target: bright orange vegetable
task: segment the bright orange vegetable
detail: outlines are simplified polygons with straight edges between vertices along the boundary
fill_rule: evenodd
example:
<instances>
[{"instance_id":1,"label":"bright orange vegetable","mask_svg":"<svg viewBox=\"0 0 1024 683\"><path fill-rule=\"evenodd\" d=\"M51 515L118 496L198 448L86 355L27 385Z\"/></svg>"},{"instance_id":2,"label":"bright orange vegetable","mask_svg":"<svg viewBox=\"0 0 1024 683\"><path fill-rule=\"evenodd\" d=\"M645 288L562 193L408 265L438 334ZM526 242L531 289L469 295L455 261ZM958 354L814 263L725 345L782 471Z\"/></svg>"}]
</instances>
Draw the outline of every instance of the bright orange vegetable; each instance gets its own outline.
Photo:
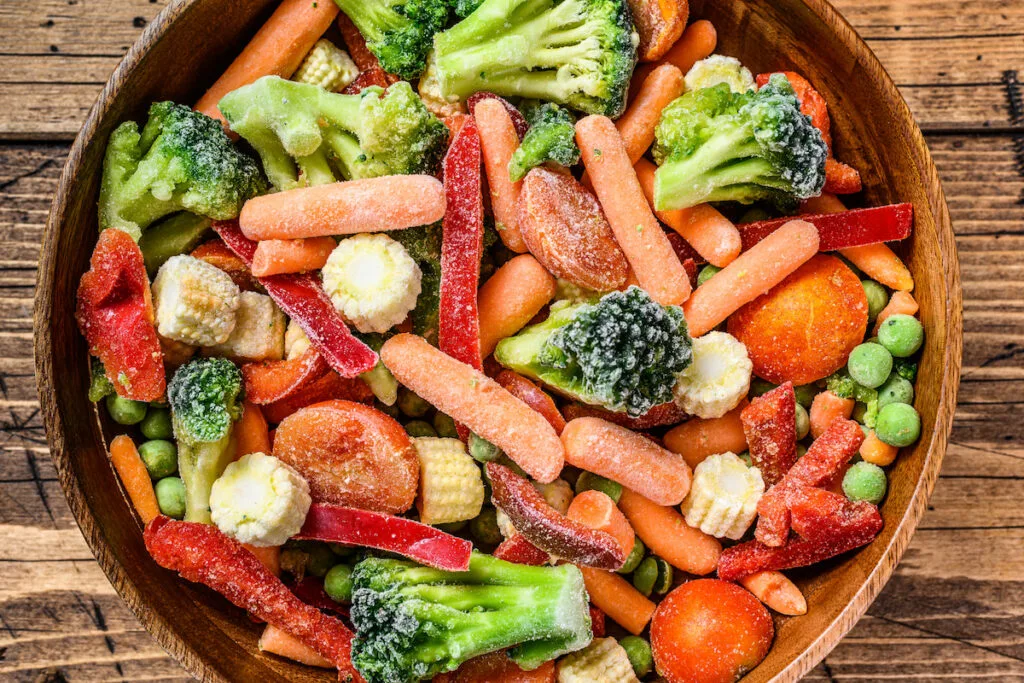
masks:
<instances>
[{"instance_id":1,"label":"bright orange vegetable","mask_svg":"<svg viewBox=\"0 0 1024 683\"><path fill-rule=\"evenodd\" d=\"M694 468L710 455L732 452L738 454L747 449L747 442L740 416L741 410L749 404L744 399L738 406L721 417L712 419L693 418L667 432L663 439L666 448L681 455L690 467Z\"/></svg>"},{"instance_id":2,"label":"bright orange vegetable","mask_svg":"<svg viewBox=\"0 0 1024 683\"><path fill-rule=\"evenodd\" d=\"M797 616L805 614L808 610L806 600L798 587L782 573L774 570L765 570L743 577L739 582L765 605L778 613L791 616Z\"/></svg>"},{"instance_id":3,"label":"bright orange vegetable","mask_svg":"<svg viewBox=\"0 0 1024 683\"><path fill-rule=\"evenodd\" d=\"M310 666L333 669L335 665L310 647L287 632L271 624L267 624L258 642L258 646L260 650Z\"/></svg>"},{"instance_id":4,"label":"bright orange vegetable","mask_svg":"<svg viewBox=\"0 0 1024 683\"><path fill-rule=\"evenodd\" d=\"M817 394L813 400L809 413L811 434L816 439L827 430L835 419L848 419L851 415L856 403L853 399L842 398L830 391L825 391Z\"/></svg>"},{"instance_id":5,"label":"bright orange vegetable","mask_svg":"<svg viewBox=\"0 0 1024 683\"><path fill-rule=\"evenodd\" d=\"M491 354L499 341L520 331L555 295L555 280L532 255L523 254L513 258L499 268L479 290L478 301L481 357L485 358Z\"/></svg>"},{"instance_id":6,"label":"bright orange vegetable","mask_svg":"<svg viewBox=\"0 0 1024 683\"><path fill-rule=\"evenodd\" d=\"M632 551L635 541L635 533L627 520L611 498L603 492L595 490L586 490L573 498L566 513L567 517L590 528L608 533L618 542L627 556Z\"/></svg>"},{"instance_id":7,"label":"bright orange vegetable","mask_svg":"<svg viewBox=\"0 0 1024 683\"><path fill-rule=\"evenodd\" d=\"M109 447L111 461L123 485L128 496L143 522L144 525L161 514L152 482L145 464L141 458L132 439L126 435L119 435L112 440Z\"/></svg>"},{"instance_id":8,"label":"bright orange vegetable","mask_svg":"<svg viewBox=\"0 0 1024 683\"><path fill-rule=\"evenodd\" d=\"M630 85L630 101L634 98L649 73L658 66L664 64L671 64L675 66L685 75L696 62L707 57L713 53L717 44L717 33L713 25L708 20L698 20L689 25L685 30L680 38L656 63L639 64L635 70Z\"/></svg>"},{"instance_id":9,"label":"bright orange vegetable","mask_svg":"<svg viewBox=\"0 0 1024 683\"><path fill-rule=\"evenodd\" d=\"M706 575L715 570L722 550L721 543L715 538L687 525L682 515L674 508L659 505L629 489L623 489L618 505L632 525L636 533L651 551L682 571L698 575Z\"/></svg>"},{"instance_id":10,"label":"bright orange vegetable","mask_svg":"<svg viewBox=\"0 0 1024 683\"><path fill-rule=\"evenodd\" d=\"M654 612L656 605L645 597L630 583L618 574L589 567L578 566L582 574L591 602L622 627L635 635L642 633Z\"/></svg>"},{"instance_id":11,"label":"bright orange vegetable","mask_svg":"<svg viewBox=\"0 0 1024 683\"><path fill-rule=\"evenodd\" d=\"M329 236L304 239L272 240L264 240L258 243L253 258L251 271L254 276L261 277L287 273L302 273L321 269L336 246L336 242Z\"/></svg>"},{"instance_id":12,"label":"bright orange vegetable","mask_svg":"<svg viewBox=\"0 0 1024 683\"><path fill-rule=\"evenodd\" d=\"M512 251L523 254L527 250L517 223L516 209L522 185L522 181L512 182L509 176L508 165L520 141L511 117L503 104L496 99L481 99L476 105L473 112L479 131L481 149L495 222L501 241Z\"/></svg>"},{"instance_id":13,"label":"bright orange vegetable","mask_svg":"<svg viewBox=\"0 0 1024 683\"><path fill-rule=\"evenodd\" d=\"M234 433L236 440L236 450L235 459L254 453L262 453L267 454L271 453L271 448L267 423L259 407L250 402L245 401L242 414L234 429Z\"/></svg>"}]
</instances>

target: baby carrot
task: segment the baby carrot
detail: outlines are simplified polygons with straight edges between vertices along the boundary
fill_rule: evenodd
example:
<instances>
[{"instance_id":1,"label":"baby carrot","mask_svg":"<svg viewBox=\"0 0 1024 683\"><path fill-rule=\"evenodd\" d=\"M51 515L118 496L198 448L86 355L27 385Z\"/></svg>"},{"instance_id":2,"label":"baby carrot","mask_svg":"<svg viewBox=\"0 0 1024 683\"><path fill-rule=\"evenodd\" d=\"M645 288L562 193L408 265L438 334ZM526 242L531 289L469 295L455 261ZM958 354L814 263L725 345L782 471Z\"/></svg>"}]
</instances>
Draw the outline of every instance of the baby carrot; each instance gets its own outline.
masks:
<instances>
[{"instance_id":1,"label":"baby carrot","mask_svg":"<svg viewBox=\"0 0 1024 683\"><path fill-rule=\"evenodd\" d=\"M485 358L491 354L499 341L518 332L551 300L555 293L555 280L535 258L527 253L513 258L499 268L479 290L478 301L481 357Z\"/></svg>"},{"instance_id":2,"label":"baby carrot","mask_svg":"<svg viewBox=\"0 0 1024 683\"><path fill-rule=\"evenodd\" d=\"M747 449L747 443L740 416L741 411L748 403L744 400L736 408L719 418L709 419L694 418L668 431L663 438L664 444L669 450L680 454L690 467L694 468L708 456L727 452L740 453Z\"/></svg>"},{"instance_id":3,"label":"baby carrot","mask_svg":"<svg viewBox=\"0 0 1024 683\"><path fill-rule=\"evenodd\" d=\"M576 137L585 166L616 239L641 285L661 305L679 305L689 297L691 288L687 274L651 209L644 195L621 137L610 118L591 114L576 123Z\"/></svg>"},{"instance_id":4,"label":"baby carrot","mask_svg":"<svg viewBox=\"0 0 1024 683\"><path fill-rule=\"evenodd\" d=\"M603 531L611 535L619 543L627 557L632 550L635 542L635 533L629 523L610 497L601 491L593 490L587 490L575 496L570 504L566 513L567 517L592 529Z\"/></svg>"},{"instance_id":5,"label":"baby carrot","mask_svg":"<svg viewBox=\"0 0 1024 683\"><path fill-rule=\"evenodd\" d=\"M496 99L491 98L478 101L473 112L477 123L493 213L498 233L506 247L518 253L525 253L527 249L516 220L517 205L522 182L512 182L509 177L508 164L519 145L519 138L512 120L504 105Z\"/></svg>"},{"instance_id":6,"label":"baby carrot","mask_svg":"<svg viewBox=\"0 0 1024 683\"><path fill-rule=\"evenodd\" d=\"M273 625L268 623L265 628L258 642L259 651L270 653L310 666L334 669L335 665L304 643L287 632Z\"/></svg>"},{"instance_id":7,"label":"baby carrot","mask_svg":"<svg viewBox=\"0 0 1024 683\"><path fill-rule=\"evenodd\" d=\"M689 25L672 48L656 64L642 64L638 65L632 78L629 97L632 101L648 74L656 67L665 64L671 64L675 66L685 75L696 62L707 57L713 53L717 44L717 33L713 25L708 20L698 20Z\"/></svg>"},{"instance_id":8,"label":"baby carrot","mask_svg":"<svg viewBox=\"0 0 1024 683\"><path fill-rule=\"evenodd\" d=\"M742 239L739 231L733 223L709 204L701 204L690 208L665 211L654 211L657 218L677 232L706 260L719 268L723 268L736 259L742 249ZM656 169L655 165L646 159L641 158L635 163L634 168L645 195L652 208L654 204L654 176Z\"/></svg>"},{"instance_id":9,"label":"baby carrot","mask_svg":"<svg viewBox=\"0 0 1024 683\"><path fill-rule=\"evenodd\" d=\"M253 240L290 239L394 230L433 223L444 217L445 201L443 186L436 178L424 175L403 175L363 179L295 189L253 198L243 206L238 223L246 237Z\"/></svg>"},{"instance_id":10,"label":"baby carrot","mask_svg":"<svg viewBox=\"0 0 1024 683\"><path fill-rule=\"evenodd\" d=\"M654 142L656 128L663 109L682 94L684 88L682 71L674 65L662 63L658 65L644 78L641 86L624 113L615 123L631 161L634 165Z\"/></svg>"},{"instance_id":11,"label":"baby carrot","mask_svg":"<svg viewBox=\"0 0 1024 683\"><path fill-rule=\"evenodd\" d=\"M247 400L244 404L242 414L234 430L236 441L236 448L235 459L254 453L262 453L267 454L271 453L271 448L267 423L259 407Z\"/></svg>"},{"instance_id":12,"label":"baby carrot","mask_svg":"<svg viewBox=\"0 0 1024 683\"><path fill-rule=\"evenodd\" d=\"M825 432L835 419L847 419L851 416L856 402L852 399L842 398L830 391L825 391L815 395L809 412L810 432L815 439Z\"/></svg>"},{"instance_id":13,"label":"baby carrot","mask_svg":"<svg viewBox=\"0 0 1024 683\"><path fill-rule=\"evenodd\" d=\"M280 576L281 570L280 562L281 546L276 546L259 547L248 544L242 544L246 549L253 553L268 570L276 576ZM269 453L270 449L262 452Z\"/></svg>"},{"instance_id":14,"label":"baby carrot","mask_svg":"<svg viewBox=\"0 0 1024 683\"><path fill-rule=\"evenodd\" d=\"M596 417L581 417L568 422L561 435L566 460L569 464L602 476L638 491L662 505L677 505L685 498L690 488L692 474L690 468L681 457L663 448L641 434Z\"/></svg>"},{"instance_id":15,"label":"baby carrot","mask_svg":"<svg viewBox=\"0 0 1024 683\"><path fill-rule=\"evenodd\" d=\"M123 485L128 496L144 524L159 516L160 512L152 482L147 469L136 448L135 444L128 435L119 435L111 441L109 450L112 463Z\"/></svg>"},{"instance_id":16,"label":"baby carrot","mask_svg":"<svg viewBox=\"0 0 1024 683\"><path fill-rule=\"evenodd\" d=\"M618 574L589 567L579 566L591 602L624 629L635 635L642 633L653 615L656 605L645 597L630 583Z\"/></svg>"},{"instance_id":17,"label":"baby carrot","mask_svg":"<svg viewBox=\"0 0 1024 683\"><path fill-rule=\"evenodd\" d=\"M556 679L555 661L549 661L530 671L525 671L512 661L504 651L498 651L476 657L465 662L454 672L439 674L432 679L431 683L555 683Z\"/></svg>"},{"instance_id":18,"label":"baby carrot","mask_svg":"<svg viewBox=\"0 0 1024 683\"><path fill-rule=\"evenodd\" d=\"M797 616L805 614L807 610L806 600L796 585L781 572L770 570L763 570L739 579L739 583L768 607L781 614L792 616Z\"/></svg>"},{"instance_id":19,"label":"baby carrot","mask_svg":"<svg viewBox=\"0 0 1024 683\"><path fill-rule=\"evenodd\" d=\"M622 491L619 506L633 527L637 535L654 553L682 571L697 575L706 575L715 570L722 548L717 539L687 525L682 515L675 508L662 506L627 488Z\"/></svg>"},{"instance_id":20,"label":"baby carrot","mask_svg":"<svg viewBox=\"0 0 1024 683\"><path fill-rule=\"evenodd\" d=\"M889 317L896 314L915 315L919 309L919 305L910 293L905 291L895 291L887 304L879 314L876 320L873 332L876 335L881 324Z\"/></svg>"},{"instance_id":21,"label":"baby carrot","mask_svg":"<svg viewBox=\"0 0 1024 683\"><path fill-rule=\"evenodd\" d=\"M331 237L317 237L313 238L281 240L275 239L259 241L253 257L251 271L254 276L259 277L288 273L300 273L314 271L323 267L337 243Z\"/></svg>"},{"instance_id":22,"label":"baby carrot","mask_svg":"<svg viewBox=\"0 0 1024 683\"><path fill-rule=\"evenodd\" d=\"M444 413L501 449L531 476L544 484L555 480L564 466L564 449L554 429L544 417L481 372L448 356L418 336L406 333L394 336L385 343L380 352L381 359L397 380Z\"/></svg>"},{"instance_id":23,"label":"baby carrot","mask_svg":"<svg viewBox=\"0 0 1024 683\"><path fill-rule=\"evenodd\" d=\"M819 238L817 229L807 221L793 220L741 255L697 289L683 307L691 336L698 337L712 330L742 306L768 291L818 252Z\"/></svg>"},{"instance_id":24,"label":"baby carrot","mask_svg":"<svg viewBox=\"0 0 1024 683\"><path fill-rule=\"evenodd\" d=\"M899 449L895 446L887 444L878 438L874 430L871 430L866 437L860 448L859 453L863 460L872 464L884 467L892 464L898 455Z\"/></svg>"},{"instance_id":25,"label":"baby carrot","mask_svg":"<svg viewBox=\"0 0 1024 683\"><path fill-rule=\"evenodd\" d=\"M216 105L224 95L238 88L251 83L263 76L272 75L288 78L297 70L307 53L330 26L340 9L334 2L312 2L308 0L283 0L271 16L231 64L195 105L196 110L221 121L223 117Z\"/></svg>"}]
</instances>

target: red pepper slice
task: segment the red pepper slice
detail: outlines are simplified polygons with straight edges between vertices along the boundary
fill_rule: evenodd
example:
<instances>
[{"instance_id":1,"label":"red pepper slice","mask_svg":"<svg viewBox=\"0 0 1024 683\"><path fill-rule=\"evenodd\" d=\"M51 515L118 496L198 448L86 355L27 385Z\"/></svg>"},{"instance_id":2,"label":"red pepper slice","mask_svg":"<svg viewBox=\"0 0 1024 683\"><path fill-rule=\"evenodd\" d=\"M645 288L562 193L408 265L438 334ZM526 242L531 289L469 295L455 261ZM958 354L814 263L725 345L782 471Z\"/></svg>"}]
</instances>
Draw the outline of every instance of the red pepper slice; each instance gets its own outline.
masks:
<instances>
[{"instance_id":1,"label":"red pepper slice","mask_svg":"<svg viewBox=\"0 0 1024 683\"><path fill-rule=\"evenodd\" d=\"M624 413L617 413L594 406L578 404L570 404L563 407L563 413L568 421L581 417L597 417L633 430L642 430L679 424L687 418L687 414L674 401L654 406L646 414L636 417L631 417Z\"/></svg>"},{"instance_id":2,"label":"red pepper slice","mask_svg":"<svg viewBox=\"0 0 1024 683\"><path fill-rule=\"evenodd\" d=\"M781 480L797 460L796 443L795 411L796 401L792 383L788 382L755 399L741 411L740 417L747 440L752 461L762 474L766 487L772 487Z\"/></svg>"},{"instance_id":3,"label":"red pepper slice","mask_svg":"<svg viewBox=\"0 0 1024 683\"><path fill-rule=\"evenodd\" d=\"M311 347L301 356L290 360L268 361L247 364L242 367L246 398L254 404L263 405L283 400L326 374L330 369L327 363L316 349Z\"/></svg>"},{"instance_id":4,"label":"red pepper slice","mask_svg":"<svg viewBox=\"0 0 1024 683\"><path fill-rule=\"evenodd\" d=\"M383 88L387 88L390 83L389 74L379 66L373 66L358 74L355 80L342 90L342 94L358 94L368 87L374 86Z\"/></svg>"},{"instance_id":5,"label":"red pepper slice","mask_svg":"<svg viewBox=\"0 0 1024 683\"><path fill-rule=\"evenodd\" d=\"M349 614L349 607L334 600L326 593L322 579L312 576L306 576L301 580L288 584L290 591L303 602L318 609L335 613L347 618Z\"/></svg>"},{"instance_id":6,"label":"red pepper slice","mask_svg":"<svg viewBox=\"0 0 1024 683\"><path fill-rule=\"evenodd\" d=\"M613 536L605 532L592 529L561 514L545 501L542 495L526 480L507 467L492 462L485 465L492 489L492 500L495 506L506 514L518 532L541 550L572 563L612 571L621 568L628 555Z\"/></svg>"},{"instance_id":7,"label":"red pepper slice","mask_svg":"<svg viewBox=\"0 0 1024 683\"><path fill-rule=\"evenodd\" d=\"M838 213L801 216L797 218L812 223L818 229L820 241L819 251L825 252L877 243L903 240L910 236L913 225L913 205L908 203L863 209L856 209ZM737 225L741 235L743 251L747 250L794 218L789 217Z\"/></svg>"},{"instance_id":8,"label":"red pepper slice","mask_svg":"<svg viewBox=\"0 0 1024 683\"><path fill-rule=\"evenodd\" d=\"M393 515L322 503L314 503L310 508L303 526L296 538L340 543L398 553L425 565L449 571L466 571L469 567L472 545L469 541L455 537L431 526Z\"/></svg>"},{"instance_id":9,"label":"red pepper slice","mask_svg":"<svg viewBox=\"0 0 1024 683\"><path fill-rule=\"evenodd\" d=\"M186 580L202 583L225 596L228 600L259 618L288 632L337 666L343 680L364 681L350 661L352 633L342 622L301 601L248 550L213 526L199 523L173 521L160 515L145 527L144 540L148 551L159 566L176 571Z\"/></svg>"},{"instance_id":10,"label":"red pepper slice","mask_svg":"<svg viewBox=\"0 0 1024 683\"><path fill-rule=\"evenodd\" d=\"M591 627L594 637L597 638L605 637L606 633L606 617L605 613L592 604L589 607L591 619Z\"/></svg>"},{"instance_id":11,"label":"red pepper slice","mask_svg":"<svg viewBox=\"0 0 1024 683\"><path fill-rule=\"evenodd\" d=\"M467 100L467 107L472 115L475 110L475 105L479 102L486 99L494 99L500 102L509 114L517 133L521 141L530 127L525 118L520 111L505 99L494 93L487 91L482 91L473 94Z\"/></svg>"},{"instance_id":12,"label":"red pepper slice","mask_svg":"<svg viewBox=\"0 0 1024 683\"><path fill-rule=\"evenodd\" d=\"M252 275L248 266L243 260L227 247L223 240L213 239L200 245L193 250L190 255L206 262L225 272L239 288L245 291L259 291L257 279Z\"/></svg>"},{"instance_id":13,"label":"red pepper slice","mask_svg":"<svg viewBox=\"0 0 1024 683\"><path fill-rule=\"evenodd\" d=\"M344 400L368 404L373 403L374 395L368 386L361 378L343 378L333 371L327 373L281 400L262 406L261 411L268 422L272 424L278 424L290 415L305 407L329 400Z\"/></svg>"},{"instance_id":14,"label":"red pepper slice","mask_svg":"<svg viewBox=\"0 0 1024 683\"><path fill-rule=\"evenodd\" d=\"M549 555L535 546L520 532L503 541L495 550L493 556L504 561L533 566L541 566L549 562Z\"/></svg>"},{"instance_id":15,"label":"red pepper slice","mask_svg":"<svg viewBox=\"0 0 1024 683\"><path fill-rule=\"evenodd\" d=\"M88 344L90 353L102 361L107 376L119 396L138 401L156 401L164 396L166 385L163 357L154 324L154 315L149 282L141 250L128 233L115 229L102 231L90 260L90 269L82 276L77 293L76 318L80 329Z\"/></svg>"},{"instance_id":16,"label":"red pepper slice","mask_svg":"<svg viewBox=\"0 0 1024 683\"><path fill-rule=\"evenodd\" d=\"M552 398L535 384L528 379L510 370L502 370L494 379L510 393L521 400L534 410L539 413L548 421L559 435L567 423L558 410Z\"/></svg>"}]
</instances>

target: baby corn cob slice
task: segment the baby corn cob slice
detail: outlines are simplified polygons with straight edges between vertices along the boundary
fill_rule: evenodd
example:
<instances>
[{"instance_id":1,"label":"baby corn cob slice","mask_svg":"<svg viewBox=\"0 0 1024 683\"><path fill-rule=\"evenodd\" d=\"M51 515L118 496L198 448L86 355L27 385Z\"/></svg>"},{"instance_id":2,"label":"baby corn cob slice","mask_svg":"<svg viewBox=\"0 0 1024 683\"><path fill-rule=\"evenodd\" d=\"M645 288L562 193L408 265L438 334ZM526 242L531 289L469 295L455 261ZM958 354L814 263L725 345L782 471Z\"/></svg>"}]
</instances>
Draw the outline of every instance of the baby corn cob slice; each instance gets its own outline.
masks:
<instances>
[{"instance_id":1,"label":"baby corn cob slice","mask_svg":"<svg viewBox=\"0 0 1024 683\"><path fill-rule=\"evenodd\" d=\"M595 639L584 649L565 656L558 664L558 683L639 683L625 649L612 637Z\"/></svg>"},{"instance_id":2,"label":"baby corn cob slice","mask_svg":"<svg viewBox=\"0 0 1024 683\"><path fill-rule=\"evenodd\" d=\"M484 501L485 493L480 468L469 454L460 440L451 438L420 437L412 439L420 462L420 488L416 503L422 522L429 524L440 524L468 520L479 515Z\"/></svg>"},{"instance_id":3,"label":"baby corn cob slice","mask_svg":"<svg viewBox=\"0 0 1024 683\"><path fill-rule=\"evenodd\" d=\"M711 455L694 469L692 485L689 494L682 504L681 509L689 526L698 528L708 535L735 540L741 538L756 516L758 503L764 492L764 483L758 468L748 468L742 459L732 453Z\"/></svg>"}]
</instances>

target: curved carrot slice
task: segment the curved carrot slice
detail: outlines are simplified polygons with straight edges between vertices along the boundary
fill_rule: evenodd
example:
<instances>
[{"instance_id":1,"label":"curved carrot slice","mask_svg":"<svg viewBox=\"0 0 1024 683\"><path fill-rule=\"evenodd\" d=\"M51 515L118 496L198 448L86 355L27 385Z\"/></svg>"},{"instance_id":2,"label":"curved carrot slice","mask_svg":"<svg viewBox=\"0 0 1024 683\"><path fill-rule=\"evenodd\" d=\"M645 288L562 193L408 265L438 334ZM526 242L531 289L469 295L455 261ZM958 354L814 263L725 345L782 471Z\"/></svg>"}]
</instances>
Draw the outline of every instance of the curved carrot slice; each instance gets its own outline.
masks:
<instances>
[{"instance_id":1,"label":"curved carrot slice","mask_svg":"<svg viewBox=\"0 0 1024 683\"><path fill-rule=\"evenodd\" d=\"M856 403L853 399L842 398L830 391L823 391L814 397L809 413L810 428L812 436L816 439L824 433L836 419L848 419L851 415Z\"/></svg>"},{"instance_id":2,"label":"curved carrot slice","mask_svg":"<svg viewBox=\"0 0 1024 683\"><path fill-rule=\"evenodd\" d=\"M628 581L616 573L580 566L586 588L592 603L623 628L635 635L641 634L652 617L656 605L645 597Z\"/></svg>"},{"instance_id":3,"label":"curved carrot slice","mask_svg":"<svg viewBox=\"0 0 1024 683\"><path fill-rule=\"evenodd\" d=\"M669 450L680 454L690 467L694 468L708 456L727 452L740 453L747 449L747 441L740 416L748 401L744 400L738 406L721 417L712 419L694 418L668 431L663 439L665 445Z\"/></svg>"},{"instance_id":4,"label":"curved carrot slice","mask_svg":"<svg viewBox=\"0 0 1024 683\"><path fill-rule=\"evenodd\" d=\"M884 285L896 290L908 292L914 289L914 280L909 270L899 257L884 242L867 245L842 249L840 253L868 276Z\"/></svg>"},{"instance_id":5,"label":"curved carrot slice","mask_svg":"<svg viewBox=\"0 0 1024 683\"><path fill-rule=\"evenodd\" d=\"M643 542L656 554L674 566L691 574L704 575L711 573L716 567L722 550L721 543L715 538L687 525L684 518L676 509L659 505L626 487L622 492L619 502L619 506Z\"/></svg>"},{"instance_id":6,"label":"curved carrot slice","mask_svg":"<svg viewBox=\"0 0 1024 683\"><path fill-rule=\"evenodd\" d=\"M254 253L251 271L254 276L259 277L289 273L301 273L321 269L336 246L336 242L331 237L318 237L316 238L285 240L266 240L259 242Z\"/></svg>"},{"instance_id":7,"label":"curved carrot slice","mask_svg":"<svg viewBox=\"0 0 1024 683\"><path fill-rule=\"evenodd\" d=\"M587 490L574 497L565 516L592 529L605 532L614 537L627 556L632 551L635 541L635 533L628 521L609 496L599 490Z\"/></svg>"},{"instance_id":8,"label":"curved carrot slice","mask_svg":"<svg viewBox=\"0 0 1024 683\"><path fill-rule=\"evenodd\" d=\"M505 107L498 100L489 98L478 101L473 112L479 130L481 146L491 200L491 204L498 233L506 247L520 254L527 251L516 220L516 209L522 182L512 182L509 177L508 164L519 145L519 137L511 117Z\"/></svg>"},{"instance_id":9,"label":"curved carrot slice","mask_svg":"<svg viewBox=\"0 0 1024 683\"><path fill-rule=\"evenodd\" d=\"M555 280L532 255L523 254L513 258L499 268L479 290L478 301L480 336L480 355L485 358L491 354L499 341L520 331L555 295Z\"/></svg>"},{"instance_id":10,"label":"curved carrot slice","mask_svg":"<svg viewBox=\"0 0 1024 683\"><path fill-rule=\"evenodd\" d=\"M242 369L247 401L259 405L272 403L287 398L305 386L325 375L329 370L327 362L316 349L310 348L302 356L288 360L258 362L245 364Z\"/></svg>"},{"instance_id":11,"label":"curved carrot slice","mask_svg":"<svg viewBox=\"0 0 1024 683\"><path fill-rule=\"evenodd\" d=\"M134 443L128 435L119 435L110 442L109 450L112 463L132 503L145 525L161 514L151 479L147 469L138 452Z\"/></svg>"},{"instance_id":12,"label":"curved carrot slice","mask_svg":"<svg viewBox=\"0 0 1024 683\"><path fill-rule=\"evenodd\" d=\"M266 652L310 666L325 668L334 668L334 664L322 656L309 646L287 632L271 624L267 624L258 642L259 651Z\"/></svg>"},{"instance_id":13,"label":"curved carrot slice","mask_svg":"<svg viewBox=\"0 0 1024 683\"><path fill-rule=\"evenodd\" d=\"M782 573L774 570L763 570L739 579L739 583L767 606L778 613L791 616L797 616L805 614L807 610L806 600L796 585Z\"/></svg>"}]
</instances>

